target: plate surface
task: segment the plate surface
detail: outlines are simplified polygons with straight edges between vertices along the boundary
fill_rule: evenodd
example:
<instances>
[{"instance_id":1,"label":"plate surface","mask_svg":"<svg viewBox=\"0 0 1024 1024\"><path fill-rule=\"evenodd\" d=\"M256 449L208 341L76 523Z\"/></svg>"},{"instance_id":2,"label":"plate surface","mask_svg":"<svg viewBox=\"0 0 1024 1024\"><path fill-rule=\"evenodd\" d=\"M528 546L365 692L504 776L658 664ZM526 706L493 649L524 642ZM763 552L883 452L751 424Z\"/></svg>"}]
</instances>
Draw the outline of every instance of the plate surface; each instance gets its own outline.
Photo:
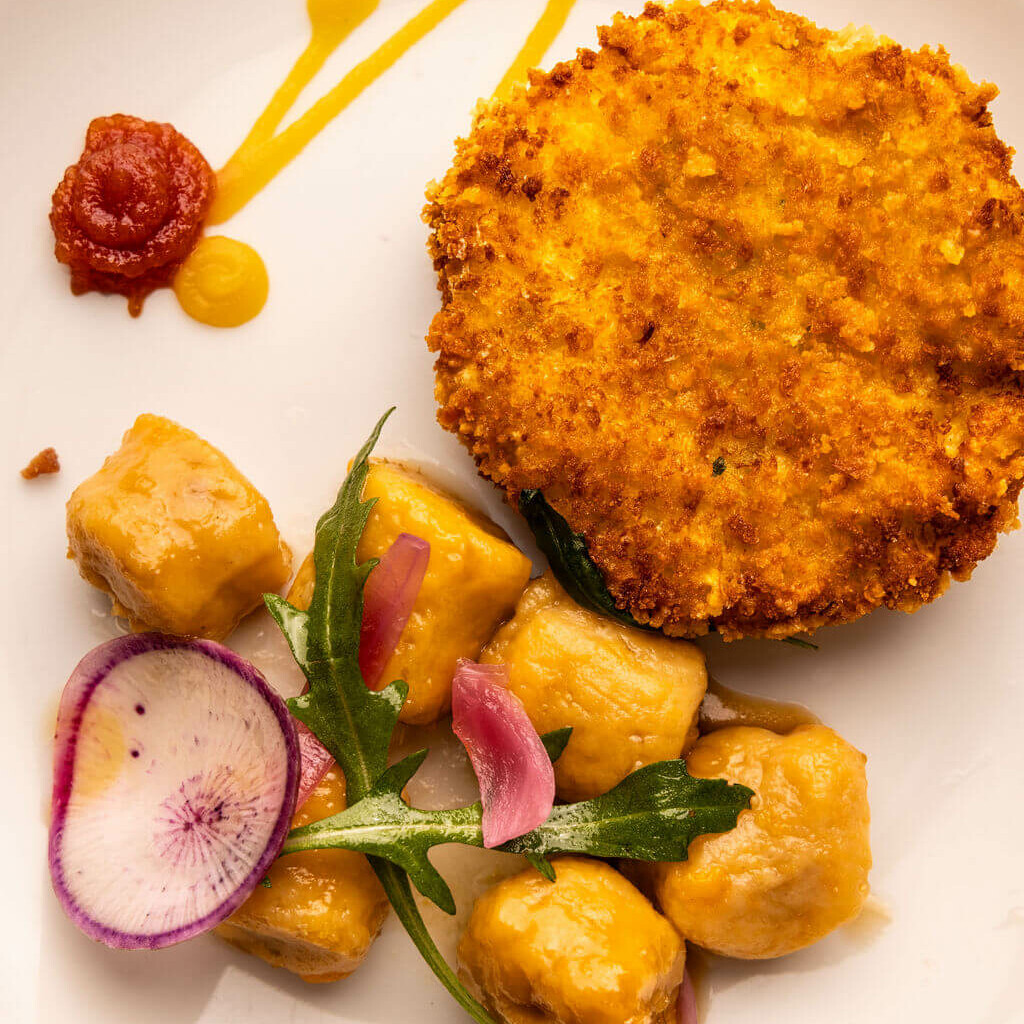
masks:
<instances>
[{"instance_id":1,"label":"plate surface","mask_svg":"<svg viewBox=\"0 0 1024 1024\"><path fill-rule=\"evenodd\" d=\"M434 422L431 363L422 338L438 300L419 217L425 182L443 173L477 97L491 93L543 6L542 0L470 0L367 92L222 231L256 246L270 270L271 297L262 315L244 328L219 332L187 320L168 291L151 296L142 319L131 321L120 298L71 297L64 269L55 264L46 216L51 190L78 153L89 118L118 110L176 124L217 166L229 155L307 40L302 0L180 0L173 5L114 0L67 3L3 0L0 45L1 176L5 221L0 243L0 394L0 516L8 576L0 598L4 710L0 718L0 763L11 830L0 851L5 926L0 937L0 1019L10 1022L268 1024L322 1022L452 1024L463 1019L392 921L359 973L340 984L311 988L207 937L159 954L118 954L90 943L63 919L50 892L44 864L50 730L61 686L82 653L115 631L103 601L64 559L63 502L77 482L96 469L140 411L155 411L179 420L220 446L266 494L287 537L301 553L359 441L386 405L399 405L380 451L432 465L440 479L491 512L524 544L522 528L476 475L462 448ZM1009 1024L1023 1019L1018 975L1024 959L1024 882L1021 877L1024 696L1018 581L1024 576L1024 536L1008 536L972 580L912 617L884 612L821 634L818 654L758 641L706 644L713 672L729 686L804 702L869 755L876 901L865 918L803 953L770 964L716 964L709 975L710 1023L844 1024ZM995 80L1004 92L993 108L1000 137L1024 146L1024 69L1015 44L1024 34L1024 5L1007 0L791 0L793 8L832 28L862 21L908 45L942 42L976 79ZM347 40L310 89L314 98L416 11L424 0L383 0L379 11ZM621 6L613 0L580 0L546 63L595 42L594 27ZM58 476L25 484L16 473L35 451L56 445L64 468ZM279 663L258 619L238 641L273 673ZM468 877L476 868L456 859L448 870Z\"/></svg>"}]
</instances>

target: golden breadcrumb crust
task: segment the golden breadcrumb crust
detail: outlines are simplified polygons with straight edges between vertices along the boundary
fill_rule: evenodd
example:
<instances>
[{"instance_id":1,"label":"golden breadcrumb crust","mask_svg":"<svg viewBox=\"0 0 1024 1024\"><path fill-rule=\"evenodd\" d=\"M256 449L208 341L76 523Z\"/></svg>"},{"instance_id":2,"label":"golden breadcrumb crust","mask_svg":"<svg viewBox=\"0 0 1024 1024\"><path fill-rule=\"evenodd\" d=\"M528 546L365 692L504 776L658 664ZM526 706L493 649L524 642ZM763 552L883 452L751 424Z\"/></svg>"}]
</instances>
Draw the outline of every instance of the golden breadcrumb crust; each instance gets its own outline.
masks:
<instances>
[{"instance_id":1,"label":"golden breadcrumb crust","mask_svg":"<svg viewBox=\"0 0 1024 1024\"><path fill-rule=\"evenodd\" d=\"M441 425L458 434L485 473L515 501L521 488L537 488L585 539L619 606L672 634L785 635L856 617L880 605L911 610L941 594L950 577L965 578L1015 520L1024 467L1024 255L1021 193L986 107L997 89L973 84L941 49L912 52L863 30L829 31L764 3L654 4L599 31L601 52L583 50L502 102L482 106L445 179L431 187L426 213L444 304L431 327Z\"/></svg>"}]
</instances>

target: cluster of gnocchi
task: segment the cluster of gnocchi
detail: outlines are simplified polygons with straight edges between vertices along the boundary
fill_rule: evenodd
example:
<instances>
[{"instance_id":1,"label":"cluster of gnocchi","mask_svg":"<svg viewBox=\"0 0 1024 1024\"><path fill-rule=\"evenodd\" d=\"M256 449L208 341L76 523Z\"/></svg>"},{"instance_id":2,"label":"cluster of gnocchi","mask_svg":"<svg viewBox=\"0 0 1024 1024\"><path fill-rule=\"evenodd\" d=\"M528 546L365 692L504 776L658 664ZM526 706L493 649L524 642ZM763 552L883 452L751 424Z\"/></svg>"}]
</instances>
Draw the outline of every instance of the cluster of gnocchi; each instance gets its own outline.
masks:
<instances>
[{"instance_id":1,"label":"cluster of gnocchi","mask_svg":"<svg viewBox=\"0 0 1024 1024\"><path fill-rule=\"evenodd\" d=\"M757 794L732 832L696 838L685 862L623 866L574 856L555 859L556 882L531 869L500 882L477 901L459 944L460 973L491 1011L509 1024L658 1024L670 1018L684 973L686 941L721 955L745 958L776 957L806 947L858 913L868 893L869 816L863 755L824 725L803 725L784 735L741 725L700 735L697 723L709 678L699 647L610 621L576 605L550 574L530 580L531 563L497 527L400 465L374 462L363 494L377 499L357 552L361 560L382 554L401 532L417 534L432 545L429 566L413 610L384 674L410 685L402 721L429 724L448 712L453 671L460 657L508 665L510 684L540 733L571 726L572 738L556 766L557 796L570 802L598 796L647 763L685 756L692 775L743 783ZM75 491L68 504L69 553L86 579L110 593L116 611L137 627L220 639L290 576L292 561L265 500L225 456L192 432L164 418L145 415L126 433L121 449ZM313 982L333 981L352 973L365 957L386 916L387 901L364 857L344 850L319 850L279 858L263 885L217 931L228 942ZM345 778L334 768L296 813L295 826L318 820L345 808ZM290 588L289 601L304 608L312 596L313 566L307 557Z\"/></svg>"}]
</instances>

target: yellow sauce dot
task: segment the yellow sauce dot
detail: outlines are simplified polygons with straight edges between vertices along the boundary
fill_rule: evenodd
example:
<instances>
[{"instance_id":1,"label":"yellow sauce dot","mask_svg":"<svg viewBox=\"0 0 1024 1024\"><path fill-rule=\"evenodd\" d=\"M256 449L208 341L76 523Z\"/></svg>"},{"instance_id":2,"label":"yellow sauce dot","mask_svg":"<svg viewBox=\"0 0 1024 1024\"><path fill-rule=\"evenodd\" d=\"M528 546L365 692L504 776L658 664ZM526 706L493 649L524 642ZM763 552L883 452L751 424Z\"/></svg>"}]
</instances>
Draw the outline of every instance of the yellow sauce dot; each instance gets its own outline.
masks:
<instances>
[{"instance_id":1,"label":"yellow sauce dot","mask_svg":"<svg viewBox=\"0 0 1024 1024\"><path fill-rule=\"evenodd\" d=\"M174 291L183 310L195 320L215 327L234 327L246 323L260 312L268 298L269 282L265 266L259 254L246 244L224 236L203 237L180 268L174 280Z\"/></svg>"}]
</instances>

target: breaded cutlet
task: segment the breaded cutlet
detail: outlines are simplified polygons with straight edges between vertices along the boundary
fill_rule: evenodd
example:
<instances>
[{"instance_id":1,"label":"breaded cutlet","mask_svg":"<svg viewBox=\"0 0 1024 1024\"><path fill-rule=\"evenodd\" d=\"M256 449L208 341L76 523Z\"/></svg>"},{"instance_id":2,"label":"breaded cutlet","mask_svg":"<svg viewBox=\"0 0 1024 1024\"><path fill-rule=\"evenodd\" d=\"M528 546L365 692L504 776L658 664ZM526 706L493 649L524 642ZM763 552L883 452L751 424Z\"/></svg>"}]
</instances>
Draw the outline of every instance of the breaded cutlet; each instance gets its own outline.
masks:
<instances>
[{"instance_id":1,"label":"breaded cutlet","mask_svg":"<svg viewBox=\"0 0 1024 1024\"><path fill-rule=\"evenodd\" d=\"M647 8L599 30L600 51L584 50L502 101L482 105L445 178L431 187L425 212L444 305L430 326L440 423L460 437L481 469L514 503L522 490L536 488L584 539L618 607L671 635L784 636L855 618L881 605L911 611L941 594L951 577L964 580L1015 522L1024 469L1024 250L1022 194L987 108L997 89L972 83L941 47L913 52L864 30L829 31L761 2L678 3Z\"/></svg>"}]
</instances>

